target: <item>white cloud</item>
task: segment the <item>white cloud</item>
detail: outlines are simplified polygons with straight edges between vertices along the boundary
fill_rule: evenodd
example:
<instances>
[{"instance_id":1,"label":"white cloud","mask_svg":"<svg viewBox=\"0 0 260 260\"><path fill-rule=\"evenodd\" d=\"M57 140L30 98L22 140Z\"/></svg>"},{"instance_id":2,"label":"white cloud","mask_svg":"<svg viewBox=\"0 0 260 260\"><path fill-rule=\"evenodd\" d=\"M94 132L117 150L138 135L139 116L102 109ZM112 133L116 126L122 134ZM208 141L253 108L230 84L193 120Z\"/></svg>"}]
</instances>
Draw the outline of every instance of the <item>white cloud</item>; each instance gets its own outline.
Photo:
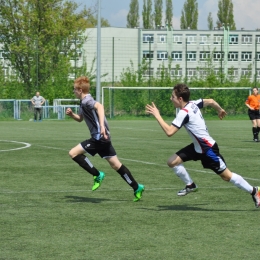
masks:
<instances>
[{"instance_id":1,"label":"white cloud","mask_svg":"<svg viewBox=\"0 0 260 260\"><path fill-rule=\"evenodd\" d=\"M233 0L234 12L234 16L237 29L244 28L250 30L255 30L256 28L260 28L260 22L259 18L260 10L260 5L259 0Z\"/></svg>"}]
</instances>

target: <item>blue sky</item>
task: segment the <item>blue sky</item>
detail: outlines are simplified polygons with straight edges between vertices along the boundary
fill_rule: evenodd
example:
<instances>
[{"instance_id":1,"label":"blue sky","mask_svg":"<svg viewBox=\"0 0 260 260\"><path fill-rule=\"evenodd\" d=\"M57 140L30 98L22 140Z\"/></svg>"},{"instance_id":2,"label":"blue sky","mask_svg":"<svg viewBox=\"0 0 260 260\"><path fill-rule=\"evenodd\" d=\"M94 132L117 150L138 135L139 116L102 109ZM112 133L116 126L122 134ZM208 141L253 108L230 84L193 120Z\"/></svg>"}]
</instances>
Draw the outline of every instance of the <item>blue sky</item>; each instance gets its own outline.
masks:
<instances>
[{"instance_id":1,"label":"blue sky","mask_svg":"<svg viewBox=\"0 0 260 260\"><path fill-rule=\"evenodd\" d=\"M236 26L239 31L242 27L246 30L255 30L256 28L260 28L260 0L233 0L234 10L234 15ZM126 27L127 19L126 19L129 9L130 0L101 0L101 16L108 20L111 26L116 27ZM209 12L212 12L213 20L215 26L217 19L218 4L218 0L197 0L198 3L199 13L198 29L207 29L207 19ZM185 0L173 0L173 21L172 21L174 29L180 29L180 21L181 13ZM73 0L82 5L86 5L87 7L94 6L98 0ZM143 0L139 0L139 7L140 19L143 6ZM142 20L140 20L140 27L142 27ZM165 0L162 1L165 3ZM162 11L165 12L165 9Z\"/></svg>"}]
</instances>

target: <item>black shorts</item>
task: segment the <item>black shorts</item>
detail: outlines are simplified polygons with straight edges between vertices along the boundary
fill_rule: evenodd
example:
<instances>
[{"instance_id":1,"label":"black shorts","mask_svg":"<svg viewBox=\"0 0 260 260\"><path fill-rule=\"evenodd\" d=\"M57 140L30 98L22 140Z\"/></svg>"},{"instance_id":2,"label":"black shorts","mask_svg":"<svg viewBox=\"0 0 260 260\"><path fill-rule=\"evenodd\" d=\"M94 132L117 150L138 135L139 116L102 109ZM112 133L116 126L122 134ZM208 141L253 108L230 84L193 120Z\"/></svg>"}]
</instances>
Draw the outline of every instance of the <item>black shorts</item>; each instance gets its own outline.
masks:
<instances>
[{"instance_id":1,"label":"black shorts","mask_svg":"<svg viewBox=\"0 0 260 260\"><path fill-rule=\"evenodd\" d=\"M107 158L112 157L116 155L116 152L110 141L108 142L104 141L96 140L93 138L81 142L81 144L82 148L89 154L93 156L98 153L100 157L103 158Z\"/></svg>"},{"instance_id":2,"label":"black shorts","mask_svg":"<svg viewBox=\"0 0 260 260\"><path fill-rule=\"evenodd\" d=\"M248 109L248 113L250 120L253 120L260 119L260 111L258 110L252 110Z\"/></svg>"},{"instance_id":3,"label":"black shorts","mask_svg":"<svg viewBox=\"0 0 260 260\"><path fill-rule=\"evenodd\" d=\"M194 145L193 143L189 145L180 150L176 153L182 160L183 162L192 160L195 161L200 160L204 168L212 169L215 173L220 174L227 168L226 164L224 159L219 152L219 148L216 142L206 153L197 153L195 150Z\"/></svg>"}]
</instances>

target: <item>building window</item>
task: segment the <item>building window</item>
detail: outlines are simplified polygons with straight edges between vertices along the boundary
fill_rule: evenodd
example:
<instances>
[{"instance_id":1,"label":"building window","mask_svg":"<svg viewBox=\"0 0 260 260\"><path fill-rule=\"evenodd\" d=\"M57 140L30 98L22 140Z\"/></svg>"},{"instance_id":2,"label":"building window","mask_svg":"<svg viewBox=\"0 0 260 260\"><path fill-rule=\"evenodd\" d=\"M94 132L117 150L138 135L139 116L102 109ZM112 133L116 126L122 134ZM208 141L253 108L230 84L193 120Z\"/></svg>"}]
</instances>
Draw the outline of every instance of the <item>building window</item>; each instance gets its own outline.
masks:
<instances>
[{"instance_id":1,"label":"building window","mask_svg":"<svg viewBox=\"0 0 260 260\"><path fill-rule=\"evenodd\" d=\"M173 61L182 61L182 51L173 51L171 56Z\"/></svg>"},{"instance_id":2,"label":"building window","mask_svg":"<svg viewBox=\"0 0 260 260\"><path fill-rule=\"evenodd\" d=\"M241 43L244 44L252 44L252 35L242 35L242 39Z\"/></svg>"},{"instance_id":3,"label":"building window","mask_svg":"<svg viewBox=\"0 0 260 260\"><path fill-rule=\"evenodd\" d=\"M203 35L205 34L201 35L200 36L200 45L209 45L210 43L210 39L208 35Z\"/></svg>"},{"instance_id":4,"label":"building window","mask_svg":"<svg viewBox=\"0 0 260 260\"><path fill-rule=\"evenodd\" d=\"M199 72L200 76L203 76L201 77L206 76L209 74L209 71L205 69L200 69Z\"/></svg>"},{"instance_id":5,"label":"building window","mask_svg":"<svg viewBox=\"0 0 260 260\"><path fill-rule=\"evenodd\" d=\"M158 37L158 43L166 43L167 41L166 35L162 34L159 34Z\"/></svg>"},{"instance_id":6,"label":"building window","mask_svg":"<svg viewBox=\"0 0 260 260\"><path fill-rule=\"evenodd\" d=\"M144 34L143 37L143 43L149 43L149 42L153 43L154 41L154 35L152 34Z\"/></svg>"},{"instance_id":7,"label":"building window","mask_svg":"<svg viewBox=\"0 0 260 260\"><path fill-rule=\"evenodd\" d=\"M206 61L210 59L211 57L211 56L210 52L206 51L208 52L202 52L201 50L200 55L200 61Z\"/></svg>"},{"instance_id":8,"label":"building window","mask_svg":"<svg viewBox=\"0 0 260 260\"><path fill-rule=\"evenodd\" d=\"M214 61L220 61L224 59L224 52L220 53L222 52L214 52L213 57Z\"/></svg>"},{"instance_id":9,"label":"building window","mask_svg":"<svg viewBox=\"0 0 260 260\"><path fill-rule=\"evenodd\" d=\"M238 52L229 52L228 55L228 61L238 61Z\"/></svg>"},{"instance_id":10,"label":"building window","mask_svg":"<svg viewBox=\"0 0 260 260\"><path fill-rule=\"evenodd\" d=\"M196 35L187 35L187 44L194 44L192 45L196 44Z\"/></svg>"},{"instance_id":11,"label":"building window","mask_svg":"<svg viewBox=\"0 0 260 260\"><path fill-rule=\"evenodd\" d=\"M256 74L256 76L259 80L260 76L260 69L257 69Z\"/></svg>"},{"instance_id":12,"label":"building window","mask_svg":"<svg viewBox=\"0 0 260 260\"><path fill-rule=\"evenodd\" d=\"M241 61L252 61L252 52L242 52L241 55Z\"/></svg>"},{"instance_id":13,"label":"building window","mask_svg":"<svg viewBox=\"0 0 260 260\"><path fill-rule=\"evenodd\" d=\"M3 66L2 71L3 75L6 76L8 75L8 68L4 67Z\"/></svg>"},{"instance_id":14,"label":"building window","mask_svg":"<svg viewBox=\"0 0 260 260\"><path fill-rule=\"evenodd\" d=\"M175 69L171 69L171 75L177 77L181 77L182 75L182 69L181 68L177 68Z\"/></svg>"},{"instance_id":15,"label":"building window","mask_svg":"<svg viewBox=\"0 0 260 260\"><path fill-rule=\"evenodd\" d=\"M238 77L238 69L234 68L228 68L228 75L232 77Z\"/></svg>"},{"instance_id":16,"label":"building window","mask_svg":"<svg viewBox=\"0 0 260 260\"><path fill-rule=\"evenodd\" d=\"M194 51L188 51L186 55L187 59L187 61L196 61L196 52Z\"/></svg>"},{"instance_id":17,"label":"building window","mask_svg":"<svg viewBox=\"0 0 260 260\"><path fill-rule=\"evenodd\" d=\"M168 73L168 68L157 68L156 74L158 75L156 76L161 76L162 74L167 75Z\"/></svg>"},{"instance_id":18,"label":"building window","mask_svg":"<svg viewBox=\"0 0 260 260\"><path fill-rule=\"evenodd\" d=\"M260 61L260 52L257 52L256 57L257 61Z\"/></svg>"},{"instance_id":19,"label":"building window","mask_svg":"<svg viewBox=\"0 0 260 260\"><path fill-rule=\"evenodd\" d=\"M251 76L252 74L252 73L251 69L242 69L241 72L241 76Z\"/></svg>"},{"instance_id":20,"label":"building window","mask_svg":"<svg viewBox=\"0 0 260 260\"><path fill-rule=\"evenodd\" d=\"M260 44L260 35L256 35L256 40L257 44Z\"/></svg>"},{"instance_id":21,"label":"building window","mask_svg":"<svg viewBox=\"0 0 260 260\"><path fill-rule=\"evenodd\" d=\"M188 68L187 71L187 76L189 77L196 76L197 70L194 68Z\"/></svg>"},{"instance_id":22,"label":"building window","mask_svg":"<svg viewBox=\"0 0 260 260\"><path fill-rule=\"evenodd\" d=\"M213 39L214 44L221 44L222 41L223 43L223 35L215 35L214 34Z\"/></svg>"},{"instance_id":23,"label":"building window","mask_svg":"<svg viewBox=\"0 0 260 260\"><path fill-rule=\"evenodd\" d=\"M152 51L143 51L143 58L148 59L153 59L153 56L154 52Z\"/></svg>"},{"instance_id":24,"label":"building window","mask_svg":"<svg viewBox=\"0 0 260 260\"><path fill-rule=\"evenodd\" d=\"M0 59L7 59L8 57L9 52L6 52L2 50L0 52Z\"/></svg>"},{"instance_id":25,"label":"building window","mask_svg":"<svg viewBox=\"0 0 260 260\"><path fill-rule=\"evenodd\" d=\"M153 76L154 72L154 68L149 68L151 69L148 69L143 72L143 76L148 77L149 76Z\"/></svg>"},{"instance_id":26,"label":"building window","mask_svg":"<svg viewBox=\"0 0 260 260\"><path fill-rule=\"evenodd\" d=\"M157 60L167 60L168 59L168 55L167 51L157 51Z\"/></svg>"},{"instance_id":27,"label":"building window","mask_svg":"<svg viewBox=\"0 0 260 260\"><path fill-rule=\"evenodd\" d=\"M182 44L182 38L183 38L181 34L179 35L173 35L173 43L178 44Z\"/></svg>"},{"instance_id":28,"label":"building window","mask_svg":"<svg viewBox=\"0 0 260 260\"><path fill-rule=\"evenodd\" d=\"M238 44L238 35L229 35L229 44Z\"/></svg>"},{"instance_id":29,"label":"building window","mask_svg":"<svg viewBox=\"0 0 260 260\"><path fill-rule=\"evenodd\" d=\"M75 55L77 60L78 60L82 58L82 51L81 50L77 50L77 51L73 53L71 58L69 59L74 60L75 60ZM60 52L60 54L65 54L62 52Z\"/></svg>"},{"instance_id":30,"label":"building window","mask_svg":"<svg viewBox=\"0 0 260 260\"><path fill-rule=\"evenodd\" d=\"M220 75L221 73L221 69L217 68L214 68L214 74L216 75Z\"/></svg>"}]
</instances>

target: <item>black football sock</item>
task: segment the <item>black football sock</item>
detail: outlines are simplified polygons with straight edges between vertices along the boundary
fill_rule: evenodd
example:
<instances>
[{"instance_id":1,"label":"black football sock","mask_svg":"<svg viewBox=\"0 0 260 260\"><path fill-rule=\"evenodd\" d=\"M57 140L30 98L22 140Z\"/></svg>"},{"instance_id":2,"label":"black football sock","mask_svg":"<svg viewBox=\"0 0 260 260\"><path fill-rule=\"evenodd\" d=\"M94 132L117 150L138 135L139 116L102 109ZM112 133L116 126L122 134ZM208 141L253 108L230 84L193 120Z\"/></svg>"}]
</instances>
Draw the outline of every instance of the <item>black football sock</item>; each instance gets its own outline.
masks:
<instances>
[{"instance_id":1,"label":"black football sock","mask_svg":"<svg viewBox=\"0 0 260 260\"><path fill-rule=\"evenodd\" d=\"M258 136L257 129L256 127L252 127L252 131L253 133L254 139L257 139L257 134Z\"/></svg>"},{"instance_id":2,"label":"black football sock","mask_svg":"<svg viewBox=\"0 0 260 260\"><path fill-rule=\"evenodd\" d=\"M138 189L138 184L135 180L131 173L128 169L129 168L125 167L122 163L122 165L117 171L124 180L132 187L134 191Z\"/></svg>"},{"instance_id":3,"label":"black football sock","mask_svg":"<svg viewBox=\"0 0 260 260\"><path fill-rule=\"evenodd\" d=\"M256 193L256 188L254 187L253 186L253 190L251 194L253 197Z\"/></svg>"},{"instance_id":4,"label":"black football sock","mask_svg":"<svg viewBox=\"0 0 260 260\"><path fill-rule=\"evenodd\" d=\"M94 167L86 156L82 154L78 155L73 158L72 159L80 165L78 166L80 166L92 175L95 176L99 176L99 174L100 174L98 170Z\"/></svg>"},{"instance_id":5,"label":"black football sock","mask_svg":"<svg viewBox=\"0 0 260 260\"><path fill-rule=\"evenodd\" d=\"M196 188L196 184L193 182L192 184L188 185L186 185L186 187L191 188Z\"/></svg>"}]
</instances>

